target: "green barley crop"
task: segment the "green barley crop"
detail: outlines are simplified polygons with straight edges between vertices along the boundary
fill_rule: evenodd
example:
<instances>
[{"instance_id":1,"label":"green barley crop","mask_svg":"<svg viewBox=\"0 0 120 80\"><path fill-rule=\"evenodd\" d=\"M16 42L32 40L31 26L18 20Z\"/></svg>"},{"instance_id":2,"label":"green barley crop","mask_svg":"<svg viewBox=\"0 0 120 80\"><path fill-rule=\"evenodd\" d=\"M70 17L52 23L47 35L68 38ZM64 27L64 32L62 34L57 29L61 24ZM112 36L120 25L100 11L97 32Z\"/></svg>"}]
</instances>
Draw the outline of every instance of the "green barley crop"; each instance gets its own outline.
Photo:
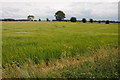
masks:
<instances>
[{"instance_id":1,"label":"green barley crop","mask_svg":"<svg viewBox=\"0 0 120 80\"><path fill-rule=\"evenodd\" d=\"M91 52L94 52L99 49L104 49L108 48L110 49L114 48L118 48L118 24L116 23L112 23L107 25L104 23L99 24L97 23L82 23L78 22L74 23L68 22L31 22L27 21L29 22L3 22L3 36L2 40L3 40L2 50L3 64L3 68L5 68L7 66L14 64L18 64L18 66L22 66L26 61L30 59L31 60L36 64L40 64L42 60L46 62L46 66L50 61L52 61L63 58L73 57L77 55L91 55Z\"/></svg>"}]
</instances>

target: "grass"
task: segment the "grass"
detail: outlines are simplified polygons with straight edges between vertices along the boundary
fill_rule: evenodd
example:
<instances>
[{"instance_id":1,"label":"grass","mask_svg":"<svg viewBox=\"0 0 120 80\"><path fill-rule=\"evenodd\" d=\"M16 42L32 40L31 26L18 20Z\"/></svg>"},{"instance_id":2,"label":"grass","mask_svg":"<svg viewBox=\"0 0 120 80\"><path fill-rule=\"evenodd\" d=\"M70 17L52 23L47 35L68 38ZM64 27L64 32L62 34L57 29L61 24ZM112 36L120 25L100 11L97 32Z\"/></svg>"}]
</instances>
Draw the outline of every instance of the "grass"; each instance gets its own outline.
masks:
<instances>
[{"instance_id":1,"label":"grass","mask_svg":"<svg viewBox=\"0 0 120 80\"><path fill-rule=\"evenodd\" d=\"M47 75L46 77L54 77L67 78L65 77L70 78L118 78L118 72L117 68L118 64L117 65L118 57L116 54L117 54L117 49L108 50L104 49L100 50L99 49L95 55L92 55L88 57L83 57L83 55L80 61L77 61L75 60L76 63L72 65L71 64L71 63L72 62L74 63L74 61L72 61L68 64L70 64L70 65L66 66L65 66L62 68L60 68L54 71L50 71Z\"/></svg>"},{"instance_id":2,"label":"grass","mask_svg":"<svg viewBox=\"0 0 120 80\"><path fill-rule=\"evenodd\" d=\"M96 66L96 63L91 61L87 63L82 61L83 65L79 62L77 63L77 60L83 59L83 60L93 55L93 53L97 55L98 49L100 53L101 51L99 50L104 50L106 51L102 53L108 54L107 50L111 51L112 50L116 50L113 52L117 53L118 45L118 24L114 23L109 24L101 23L102 24L96 23L84 23L76 22L78 23L64 22L31 22L27 21L29 22L3 22L3 44L2 49L3 47L2 53L3 59L2 64L3 62L3 69L4 74L3 77L32 77L61 77L90 77L103 77L107 75L107 73L104 74L105 71L101 72L101 76L95 69L100 66ZM58 68L54 67L59 64L66 65L70 64L69 59L78 59L74 61L76 65L77 64L77 68L76 66L71 66L73 67L67 66L66 68L58 66ZM106 61L107 64L106 64L99 62L102 66L102 70L103 69L110 66L108 64L111 57L108 56L108 61L105 57L102 61L101 59L97 60L102 62ZM44 67L49 67L48 71L44 74L39 75L40 71L39 70L43 69L45 72ZM84 76L88 73L87 69L92 71L91 73L95 75L93 76ZM116 64L117 60L117 54L114 54L113 59L115 60L112 64ZM114 75L115 72L116 74L116 68L112 66L114 69L113 73L109 73L115 77L119 75ZM79 71L79 70L83 70L83 72L85 71L86 72L83 76ZM61 61L64 60L64 61L68 60L68 64L62 63ZM80 57L76 58L77 55L85 57L84 59ZM88 68L86 68L90 65L92 66L96 68ZM31 70L32 70L33 74L31 74L32 72L27 72ZM53 67L52 64L56 64ZM81 65L85 66L81 68ZM77 74L74 74L74 72L77 72ZM53 69L50 67L52 65ZM27 66L31 66L32 67L27 67ZM109 68L107 69L109 72ZM71 68L72 70L73 72L71 72ZM59 72L63 71L63 73ZM112 76L108 76L106 77L110 77ZM39 67L39 69L38 68L35 67ZM54 69L56 68L57 70ZM12 74L7 74L10 73Z\"/></svg>"}]
</instances>

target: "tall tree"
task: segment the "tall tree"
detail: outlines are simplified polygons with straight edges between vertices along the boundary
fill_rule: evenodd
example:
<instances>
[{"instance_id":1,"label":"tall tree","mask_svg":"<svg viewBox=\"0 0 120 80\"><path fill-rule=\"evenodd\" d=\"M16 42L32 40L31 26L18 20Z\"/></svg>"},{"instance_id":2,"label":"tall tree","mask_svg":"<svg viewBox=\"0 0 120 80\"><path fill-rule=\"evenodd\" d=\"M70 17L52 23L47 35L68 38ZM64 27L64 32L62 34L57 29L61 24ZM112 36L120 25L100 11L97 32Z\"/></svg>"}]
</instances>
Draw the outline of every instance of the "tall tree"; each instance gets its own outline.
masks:
<instances>
[{"instance_id":1,"label":"tall tree","mask_svg":"<svg viewBox=\"0 0 120 80\"><path fill-rule=\"evenodd\" d=\"M62 11L58 11L55 13L55 17L57 21L59 21L64 20L65 16L65 13Z\"/></svg>"},{"instance_id":2,"label":"tall tree","mask_svg":"<svg viewBox=\"0 0 120 80\"><path fill-rule=\"evenodd\" d=\"M33 15L29 15L27 18L28 20L33 21L34 17Z\"/></svg>"}]
</instances>

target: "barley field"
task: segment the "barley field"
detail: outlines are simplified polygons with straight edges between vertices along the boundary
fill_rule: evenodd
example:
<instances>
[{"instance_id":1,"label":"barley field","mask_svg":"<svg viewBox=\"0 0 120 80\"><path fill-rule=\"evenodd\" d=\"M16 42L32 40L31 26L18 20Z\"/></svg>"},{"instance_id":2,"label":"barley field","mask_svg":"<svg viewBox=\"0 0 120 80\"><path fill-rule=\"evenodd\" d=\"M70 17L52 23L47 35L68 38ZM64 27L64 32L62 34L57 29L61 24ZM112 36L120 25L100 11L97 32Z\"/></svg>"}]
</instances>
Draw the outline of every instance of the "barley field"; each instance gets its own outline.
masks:
<instances>
[{"instance_id":1,"label":"barley field","mask_svg":"<svg viewBox=\"0 0 120 80\"><path fill-rule=\"evenodd\" d=\"M118 60L119 62L118 53L118 24L116 23L104 24L106 23L88 23L90 22L84 23L78 22L74 23L70 22L60 22L32 21L24 21L19 22L19 21L14 22L10 21L12 22L2 22L2 39L3 43L2 48L2 62L3 78L118 78L119 76L119 65Z\"/></svg>"}]
</instances>

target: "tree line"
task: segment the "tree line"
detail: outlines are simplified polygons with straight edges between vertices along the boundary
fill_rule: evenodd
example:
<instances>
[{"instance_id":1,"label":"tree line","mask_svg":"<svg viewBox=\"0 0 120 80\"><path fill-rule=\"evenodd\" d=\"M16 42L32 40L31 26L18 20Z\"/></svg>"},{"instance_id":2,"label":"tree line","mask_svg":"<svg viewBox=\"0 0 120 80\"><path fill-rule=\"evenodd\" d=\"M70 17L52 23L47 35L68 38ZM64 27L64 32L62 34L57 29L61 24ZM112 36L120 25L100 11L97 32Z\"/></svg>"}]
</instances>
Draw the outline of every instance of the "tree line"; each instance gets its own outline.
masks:
<instances>
[{"instance_id":1,"label":"tree line","mask_svg":"<svg viewBox=\"0 0 120 80\"><path fill-rule=\"evenodd\" d=\"M86 18L82 18L82 20L77 20L77 18L76 17L72 17L68 20L63 19L66 18L65 15L66 14L62 11L57 11L54 16L55 16L55 20L51 20L54 21L64 21L69 22L67 21L74 22L84 22L82 23L90 22L91 23L96 22L100 23L105 22L106 24L113 23L120 23L119 21L115 21L105 20L97 20L89 19L89 20L88 22ZM27 19L10 19L12 18L6 19L0 19L0 21L43 21L41 19L37 20L34 20L34 16L33 15L29 15L28 17L27 15ZM46 20L46 21L50 21L47 17Z\"/></svg>"}]
</instances>

